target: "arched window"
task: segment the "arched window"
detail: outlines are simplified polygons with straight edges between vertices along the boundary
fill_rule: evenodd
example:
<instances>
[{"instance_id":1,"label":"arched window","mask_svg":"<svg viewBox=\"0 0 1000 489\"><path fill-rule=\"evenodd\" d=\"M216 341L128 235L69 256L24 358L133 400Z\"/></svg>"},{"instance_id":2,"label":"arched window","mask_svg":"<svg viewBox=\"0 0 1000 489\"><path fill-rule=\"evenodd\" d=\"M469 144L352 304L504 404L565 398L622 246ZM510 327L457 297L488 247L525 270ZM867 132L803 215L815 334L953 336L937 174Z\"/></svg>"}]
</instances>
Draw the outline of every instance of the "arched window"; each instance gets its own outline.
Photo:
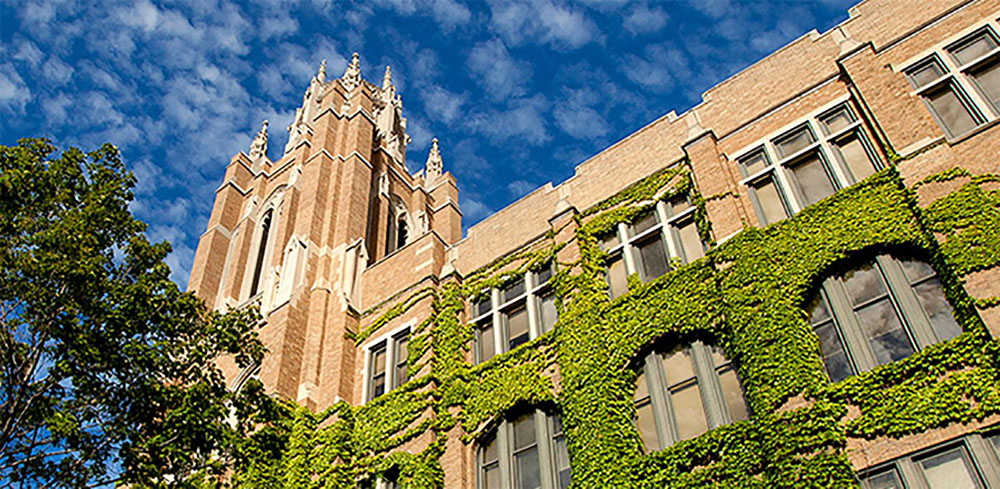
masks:
<instances>
[{"instance_id":1,"label":"arched window","mask_svg":"<svg viewBox=\"0 0 1000 489\"><path fill-rule=\"evenodd\" d=\"M406 245L409 238L409 228L408 224L409 214L407 209L401 198L394 194L389 197L389 204L386 235L386 255L390 254Z\"/></svg>"},{"instance_id":2,"label":"arched window","mask_svg":"<svg viewBox=\"0 0 1000 489\"><path fill-rule=\"evenodd\" d=\"M267 247L272 218L273 210L269 210L265 213L261 223L261 229L256 259L251 283L249 296L254 297L257 293L259 289L261 276Z\"/></svg>"},{"instance_id":3,"label":"arched window","mask_svg":"<svg viewBox=\"0 0 1000 489\"><path fill-rule=\"evenodd\" d=\"M636 410L636 423L647 452L659 450L682 440L693 438L713 428L748 418L748 410L741 385L731 361L727 359L719 348L706 345L699 341L686 346L680 346L664 351L655 351L647 355L641 364L634 399Z\"/></svg>"},{"instance_id":4,"label":"arched window","mask_svg":"<svg viewBox=\"0 0 1000 489\"><path fill-rule=\"evenodd\" d=\"M520 489L563 489L569 486L571 478L568 453L560 417L536 410L511 420L502 421L494 433L478 445L477 454L477 489L509 488Z\"/></svg>"},{"instance_id":5,"label":"arched window","mask_svg":"<svg viewBox=\"0 0 1000 489\"><path fill-rule=\"evenodd\" d=\"M819 338L825 366L831 381L836 382L847 377L908 356L921 348L956 337L962 332L942 291L940 282L935 272L927 263L912 259L897 259L887 255L879 255L872 260L841 274L830 277L823 282L820 290L806 306L812 327Z\"/></svg>"}]
</instances>

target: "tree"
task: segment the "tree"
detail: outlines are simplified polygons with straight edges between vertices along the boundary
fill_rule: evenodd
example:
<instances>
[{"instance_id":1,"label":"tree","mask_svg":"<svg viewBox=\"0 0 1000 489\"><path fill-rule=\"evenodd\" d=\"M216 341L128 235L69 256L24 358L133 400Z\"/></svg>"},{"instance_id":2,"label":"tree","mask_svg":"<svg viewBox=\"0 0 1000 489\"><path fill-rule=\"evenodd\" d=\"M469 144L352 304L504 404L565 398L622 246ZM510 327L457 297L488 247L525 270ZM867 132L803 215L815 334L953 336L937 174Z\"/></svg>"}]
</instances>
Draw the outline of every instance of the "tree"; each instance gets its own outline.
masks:
<instances>
[{"instance_id":1,"label":"tree","mask_svg":"<svg viewBox=\"0 0 1000 489\"><path fill-rule=\"evenodd\" d=\"M253 411L246 404L252 400L229 392L215 360L222 355L233 355L242 368L260 361L265 350L256 335L260 319L255 310L237 310L222 314L208 311L196 296L181 291L171 280L164 259L171 249L168 243L151 244L143 234L145 226L128 211L135 179L123 166L117 149L109 143L88 154L72 148L54 158L55 149L47 140L23 139L14 147L0 146L0 399L0 487L81 487L120 483L142 486L188 485L194 480L211 481L224 477L249 424L234 419ZM248 391L262 397L259 387Z\"/></svg>"}]
</instances>

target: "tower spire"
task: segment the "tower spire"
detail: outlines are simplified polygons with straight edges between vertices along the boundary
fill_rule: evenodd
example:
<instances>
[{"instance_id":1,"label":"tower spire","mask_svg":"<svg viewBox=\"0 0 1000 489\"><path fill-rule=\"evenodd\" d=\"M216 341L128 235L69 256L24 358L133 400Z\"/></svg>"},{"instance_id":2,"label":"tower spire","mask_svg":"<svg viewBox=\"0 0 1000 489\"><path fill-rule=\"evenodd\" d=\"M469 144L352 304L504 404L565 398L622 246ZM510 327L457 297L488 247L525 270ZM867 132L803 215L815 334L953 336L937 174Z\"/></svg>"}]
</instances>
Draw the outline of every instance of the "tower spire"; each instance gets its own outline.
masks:
<instances>
[{"instance_id":1,"label":"tower spire","mask_svg":"<svg viewBox=\"0 0 1000 489\"><path fill-rule=\"evenodd\" d=\"M251 160L255 161L266 155L268 138L268 122L265 118L260 129L252 141L248 155Z\"/></svg>"},{"instance_id":2,"label":"tower spire","mask_svg":"<svg viewBox=\"0 0 1000 489\"><path fill-rule=\"evenodd\" d=\"M429 182L437 178L442 174L443 162L441 157L437 138L432 139L432 143L427 160L425 164L425 180Z\"/></svg>"},{"instance_id":3,"label":"tower spire","mask_svg":"<svg viewBox=\"0 0 1000 489\"><path fill-rule=\"evenodd\" d=\"M322 83L325 82L326 74L326 59L322 59L318 72L316 76L317 80Z\"/></svg>"},{"instance_id":4,"label":"tower spire","mask_svg":"<svg viewBox=\"0 0 1000 489\"><path fill-rule=\"evenodd\" d=\"M388 90L392 83L392 79L391 68L388 64L386 67L382 85L382 90Z\"/></svg>"},{"instance_id":5,"label":"tower spire","mask_svg":"<svg viewBox=\"0 0 1000 489\"><path fill-rule=\"evenodd\" d=\"M342 79L347 89L350 90L361 84L361 73L360 66L359 55L356 51L352 56L352 59L346 69Z\"/></svg>"}]
</instances>

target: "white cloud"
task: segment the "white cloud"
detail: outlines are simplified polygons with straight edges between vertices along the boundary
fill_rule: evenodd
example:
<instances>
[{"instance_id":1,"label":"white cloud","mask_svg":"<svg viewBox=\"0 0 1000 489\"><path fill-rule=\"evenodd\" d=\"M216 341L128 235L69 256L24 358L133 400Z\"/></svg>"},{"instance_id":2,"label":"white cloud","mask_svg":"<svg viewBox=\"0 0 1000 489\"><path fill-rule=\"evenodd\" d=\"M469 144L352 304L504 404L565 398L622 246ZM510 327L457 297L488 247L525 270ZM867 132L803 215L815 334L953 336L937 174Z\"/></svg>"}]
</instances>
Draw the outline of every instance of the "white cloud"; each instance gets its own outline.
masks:
<instances>
[{"instance_id":1,"label":"white cloud","mask_svg":"<svg viewBox=\"0 0 1000 489\"><path fill-rule=\"evenodd\" d=\"M75 71L72 66L67 64L59 58L55 56L50 56L48 60L42 65L42 74L52 83L56 85L65 85L71 78Z\"/></svg>"},{"instance_id":2,"label":"white cloud","mask_svg":"<svg viewBox=\"0 0 1000 489\"><path fill-rule=\"evenodd\" d=\"M8 111L18 113L23 113L25 106L30 100L32 96L30 90L25 84L23 80L13 65L9 63L0 65L0 107Z\"/></svg>"},{"instance_id":3,"label":"white cloud","mask_svg":"<svg viewBox=\"0 0 1000 489\"><path fill-rule=\"evenodd\" d=\"M590 107L573 104L558 105L554 110L554 118L561 129L574 138L585 140L594 139L606 135L609 131L609 123L597 111Z\"/></svg>"},{"instance_id":4,"label":"white cloud","mask_svg":"<svg viewBox=\"0 0 1000 489\"><path fill-rule=\"evenodd\" d=\"M375 3L381 7L390 9L403 16L419 14L427 15L434 19L442 29L449 31L460 25L468 23L471 18L471 13L467 7L453 0L376 0Z\"/></svg>"},{"instance_id":5,"label":"white cloud","mask_svg":"<svg viewBox=\"0 0 1000 489\"><path fill-rule=\"evenodd\" d=\"M600 37L599 29L582 11L573 9L566 5L558 5L549 0L490 0L492 28L510 44L517 45L527 41L534 40L549 43L558 48L577 48L596 40Z\"/></svg>"},{"instance_id":6,"label":"white cloud","mask_svg":"<svg viewBox=\"0 0 1000 489\"><path fill-rule=\"evenodd\" d=\"M464 94L458 94L450 91L438 85L431 85L421 89L420 96L422 99L426 113L433 119L445 123L452 123L463 113L462 108L466 98Z\"/></svg>"},{"instance_id":7,"label":"white cloud","mask_svg":"<svg viewBox=\"0 0 1000 489\"><path fill-rule=\"evenodd\" d=\"M136 2L129 7L124 7L116 9L114 15L123 25L144 30L144 31L149 32L156 28L159 18L159 10L147 0Z\"/></svg>"},{"instance_id":8,"label":"white cloud","mask_svg":"<svg viewBox=\"0 0 1000 489\"><path fill-rule=\"evenodd\" d=\"M514 59L503 43L497 38L477 44L470 52L467 63L472 75L486 91L486 95L495 100L504 100L514 96L522 96L525 92L525 88L532 76L531 65Z\"/></svg>"},{"instance_id":9,"label":"white cloud","mask_svg":"<svg viewBox=\"0 0 1000 489\"><path fill-rule=\"evenodd\" d=\"M44 56L44 54L34 43L29 40L20 39L15 44L15 51L11 57L16 60L26 62L33 66L35 66L39 64Z\"/></svg>"},{"instance_id":10,"label":"white cloud","mask_svg":"<svg viewBox=\"0 0 1000 489\"><path fill-rule=\"evenodd\" d=\"M543 115L549 105L543 96L537 95L530 98L511 100L506 109L481 111L469 117L468 124L473 130L488 137L495 143L506 142L512 139L518 139L531 145L538 145L547 141L552 137L547 132L545 119Z\"/></svg>"},{"instance_id":11,"label":"white cloud","mask_svg":"<svg viewBox=\"0 0 1000 489\"><path fill-rule=\"evenodd\" d=\"M538 188L538 185L528 181L520 179L511 182L506 186L511 198L515 200Z\"/></svg>"},{"instance_id":12,"label":"white cloud","mask_svg":"<svg viewBox=\"0 0 1000 489\"><path fill-rule=\"evenodd\" d=\"M493 213L492 209L480 200L465 196L460 196L459 206L463 214L463 228L466 229Z\"/></svg>"},{"instance_id":13,"label":"white cloud","mask_svg":"<svg viewBox=\"0 0 1000 489\"><path fill-rule=\"evenodd\" d=\"M60 93L53 97L48 97L41 100L42 109L46 116L46 122L50 125L59 125L67 122L67 108L73 103L64 93Z\"/></svg>"},{"instance_id":14,"label":"white cloud","mask_svg":"<svg viewBox=\"0 0 1000 489\"><path fill-rule=\"evenodd\" d=\"M665 26L668 19L668 14L660 7L651 8L645 5L637 5L626 14L623 19L623 26L630 32L634 34L642 34L649 33L661 30Z\"/></svg>"},{"instance_id":15,"label":"white cloud","mask_svg":"<svg viewBox=\"0 0 1000 489\"><path fill-rule=\"evenodd\" d=\"M666 92L673 88L674 79L670 65L674 60L675 53L659 45L650 45L645 50L645 56L641 57L633 55L626 56L622 68L627 78L634 83L653 92L660 93Z\"/></svg>"}]
</instances>

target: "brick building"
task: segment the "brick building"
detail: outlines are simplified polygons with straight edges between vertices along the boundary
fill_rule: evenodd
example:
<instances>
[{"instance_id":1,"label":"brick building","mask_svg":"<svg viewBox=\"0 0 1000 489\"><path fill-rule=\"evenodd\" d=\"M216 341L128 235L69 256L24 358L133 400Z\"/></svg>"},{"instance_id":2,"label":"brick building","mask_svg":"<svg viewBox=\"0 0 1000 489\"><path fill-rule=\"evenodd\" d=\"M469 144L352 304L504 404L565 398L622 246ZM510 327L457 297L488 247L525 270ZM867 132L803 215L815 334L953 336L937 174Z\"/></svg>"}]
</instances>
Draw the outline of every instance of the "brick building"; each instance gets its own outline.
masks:
<instances>
[{"instance_id":1,"label":"brick building","mask_svg":"<svg viewBox=\"0 0 1000 489\"><path fill-rule=\"evenodd\" d=\"M221 361L233 389L254 376L276 395L323 413L295 446L309 446L311 457L284 455L269 463L276 481L295 486L288 473L331 486L476 487L652 487L735 486L918 488L1000 488L1000 132L1000 2L992 0L866 0L851 9L849 19L825 33L811 32L705 92L702 102L684 114L669 113L579 165L571 179L539 188L462 233L457 185L435 141L421 172L406 171L406 121L388 69L380 87L361 78L357 54L342 77L328 80L323 65L309 84L281 159L267 158L264 126L248 152L232 157L196 254L189 287L218 310L257 303L267 321L260 334L270 353L261 366L243 371Z\"/></svg>"}]
</instances>

